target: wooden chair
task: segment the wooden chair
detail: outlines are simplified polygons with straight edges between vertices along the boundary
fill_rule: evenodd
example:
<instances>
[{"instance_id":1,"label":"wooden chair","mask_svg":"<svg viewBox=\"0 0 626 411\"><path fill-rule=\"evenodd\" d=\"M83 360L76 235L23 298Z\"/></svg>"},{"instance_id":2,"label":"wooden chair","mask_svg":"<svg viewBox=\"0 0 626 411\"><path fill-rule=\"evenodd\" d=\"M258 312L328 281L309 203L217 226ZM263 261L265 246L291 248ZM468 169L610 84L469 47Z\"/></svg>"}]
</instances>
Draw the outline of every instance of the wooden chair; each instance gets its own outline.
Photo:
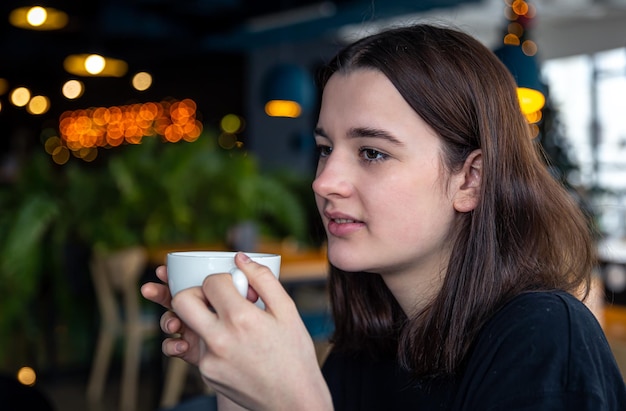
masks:
<instances>
[{"instance_id":1,"label":"wooden chair","mask_svg":"<svg viewBox=\"0 0 626 411\"><path fill-rule=\"evenodd\" d=\"M160 407L163 409L167 409L173 407L179 403L187 380L187 375L190 368L189 364L183 360L178 358L173 357L168 359L163 390L160 400ZM209 392L208 388L204 390L208 393Z\"/></svg>"},{"instance_id":2,"label":"wooden chair","mask_svg":"<svg viewBox=\"0 0 626 411\"><path fill-rule=\"evenodd\" d=\"M146 338L159 333L158 318L142 318L139 290L139 280L145 269L147 262L147 251L140 247L134 247L111 253L96 253L90 263L91 273L101 317L100 329L91 371L87 386L87 399L93 405L101 401L103 395L115 342L120 336L124 342L119 411L132 411L136 410L142 344Z\"/></svg>"}]
</instances>

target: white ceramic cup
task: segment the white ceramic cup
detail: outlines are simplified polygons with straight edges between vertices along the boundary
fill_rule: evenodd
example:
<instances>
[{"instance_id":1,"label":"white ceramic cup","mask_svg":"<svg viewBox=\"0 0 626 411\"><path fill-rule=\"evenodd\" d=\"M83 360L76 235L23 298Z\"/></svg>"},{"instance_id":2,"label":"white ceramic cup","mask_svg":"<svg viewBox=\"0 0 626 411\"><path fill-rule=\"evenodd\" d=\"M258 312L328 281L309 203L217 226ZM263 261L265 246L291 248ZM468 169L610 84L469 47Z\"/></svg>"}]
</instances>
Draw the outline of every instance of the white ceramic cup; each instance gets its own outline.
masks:
<instances>
[{"instance_id":1,"label":"white ceramic cup","mask_svg":"<svg viewBox=\"0 0 626 411\"><path fill-rule=\"evenodd\" d=\"M207 276L220 273L230 273L238 291L243 297L247 297L248 283L247 278L243 272L237 268L234 259L236 252L232 251L180 251L167 253L167 267L169 288L172 296L184 289L196 286L201 286ZM279 276L281 258L279 254L256 253L246 253L252 260L269 268L277 279ZM263 303L259 300L256 305L264 307Z\"/></svg>"}]
</instances>

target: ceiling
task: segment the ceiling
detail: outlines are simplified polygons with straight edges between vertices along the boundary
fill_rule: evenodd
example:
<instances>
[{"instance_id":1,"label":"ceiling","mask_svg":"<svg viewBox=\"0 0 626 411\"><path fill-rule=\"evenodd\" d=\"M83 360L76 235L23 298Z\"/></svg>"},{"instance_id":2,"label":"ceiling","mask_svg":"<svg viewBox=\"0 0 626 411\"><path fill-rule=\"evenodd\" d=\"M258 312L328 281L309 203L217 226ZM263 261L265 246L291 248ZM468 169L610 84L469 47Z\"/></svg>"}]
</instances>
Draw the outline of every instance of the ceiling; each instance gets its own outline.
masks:
<instances>
[{"instance_id":1,"label":"ceiling","mask_svg":"<svg viewBox=\"0 0 626 411\"><path fill-rule=\"evenodd\" d=\"M605 50L626 46L626 0L526 0L535 7L536 15L533 20L531 37L539 44L539 59L550 59L582 54L589 54ZM442 8L436 7L422 12L405 14L388 19L381 19L366 25L373 26L373 30L392 24L400 24L417 20L441 21L455 25L476 37L489 47L494 48L500 44L506 21L504 14L505 3L509 3L513 0L483 0L475 2L463 3L453 7ZM349 38L355 38L355 33L370 31L363 28L364 24L343 26L339 35Z\"/></svg>"},{"instance_id":2,"label":"ceiling","mask_svg":"<svg viewBox=\"0 0 626 411\"><path fill-rule=\"evenodd\" d=\"M84 1L54 0L41 1L17 0L3 0L0 5L3 22L0 29L0 70L20 71L32 63L52 62L71 53L98 51L115 55L128 61L131 65L163 59L164 55L171 56L206 53L243 53L251 49L271 45L283 41L298 41L321 37L346 24L418 12L437 7L446 7L464 3L476 3L478 0L424 0L420 1L398 0L336 0L332 2L315 0L95 0ZM64 10L69 15L70 23L66 28L55 32L28 31L10 26L6 18L12 8L38 3Z\"/></svg>"},{"instance_id":3,"label":"ceiling","mask_svg":"<svg viewBox=\"0 0 626 411\"><path fill-rule=\"evenodd\" d=\"M154 94L175 88L182 94L197 93L226 95L224 104L236 105L241 98L246 54L251 51L285 42L309 41L331 35L344 25L428 10L478 2L478 0L339 0L331 1L307 0L1 0L0 6L0 78L6 78L11 86L26 85L44 94L59 94L60 83L70 77L63 69L63 60L71 53L96 53L125 60L129 66L129 74L144 70L160 75L161 83L155 82ZM64 29L56 31L34 31L15 28L8 23L8 15L14 8L39 4L65 11L69 17L69 24ZM119 104L123 98L119 92L113 92L113 81L99 79L90 89L97 91L83 97L80 104ZM202 78L205 88L199 88L189 80Z\"/></svg>"},{"instance_id":4,"label":"ceiling","mask_svg":"<svg viewBox=\"0 0 626 411\"><path fill-rule=\"evenodd\" d=\"M63 58L72 53L94 52L124 59L129 63L129 73L144 70L167 73L152 97L146 93L145 98L162 98L164 89L177 91L184 96L221 96L211 99L213 103L242 109L245 90L245 56L252 51L288 42L297 43L364 32L365 28L397 23L403 20L430 19L449 21L473 34L489 45L500 38L505 21L503 14L504 0L150 0L0 0L0 78L7 78L12 86L20 84L30 86L44 93L59 95L60 81L69 77L63 70ZM544 59L626 45L626 0L534 0L538 13L536 34ZM53 32L30 31L11 27L6 17L13 8L37 3L68 12L70 23L66 28ZM87 105L123 104L124 97L112 80L85 79L86 83L93 81L92 93L76 104ZM24 116L25 123L33 121L20 111L8 117L6 108L0 114L0 123Z\"/></svg>"},{"instance_id":5,"label":"ceiling","mask_svg":"<svg viewBox=\"0 0 626 411\"><path fill-rule=\"evenodd\" d=\"M433 17L456 23L488 43L500 34L504 21L503 14L504 0L248 0L1 0L0 5L0 76L51 76L62 69L62 59L70 53L97 52L125 59L132 69L149 69L154 66L177 62L181 56L244 54L251 50L286 42L297 42L327 37L350 25L381 24L400 18ZM537 31L549 56L561 55L616 45L623 46L626 42L626 0L534 0L540 15ZM6 17L14 7L41 4L67 11L71 23L63 30L52 32L27 31L10 26Z\"/></svg>"}]
</instances>

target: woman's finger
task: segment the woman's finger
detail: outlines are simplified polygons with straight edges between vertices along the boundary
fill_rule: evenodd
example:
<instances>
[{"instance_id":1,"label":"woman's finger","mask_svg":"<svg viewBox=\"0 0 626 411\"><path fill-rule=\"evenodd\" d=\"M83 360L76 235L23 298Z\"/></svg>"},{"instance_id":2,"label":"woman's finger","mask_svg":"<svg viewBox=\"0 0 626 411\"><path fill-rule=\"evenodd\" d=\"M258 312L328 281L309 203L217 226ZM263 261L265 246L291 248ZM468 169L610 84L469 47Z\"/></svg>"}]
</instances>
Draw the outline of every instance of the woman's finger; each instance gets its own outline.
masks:
<instances>
[{"instance_id":1,"label":"woman's finger","mask_svg":"<svg viewBox=\"0 0 626 411\"><path fill-rule=\"evenodd\" d=\"M202 290L210 304L217 314L218 317L225 315L230 312L243 303L246 308L250 305L250 301L241 296L235 286L231 274L215 274L206 277L203 283Z\"/></svg>"},{"instance_id":2,"label":"woman's finger","mask_svg":"<svg viewBox=\"0 0 626 411\"><path fill-rule=\"evenodd\" d=\"M160 284L155 282L149 282L142 285L140 290L143 297L164 307L170 309L171 307L171 294L167 282L168 281L167 270L165 266L158 266L155 271L157 277L164 283Z\"/></svg>"},{"instance_id":3,"label":"woman's finger","mask_svg":"<svg viewBox=\"0 0 626 411\"><path fill-rule=\"evenodd\" d=\"M282 285L274 275L269 268L256 262L251 259L244 253L238 253L235 257L235 261L237 265L244 273L248 280L250 287L254 289L258 295L263 301L268 312L279 313L295 308L292 300Z\"/></svg>"},{"instance_id":4,"label":"woman's finger","mask_svg":"<svg viewBox=\"0 0 626 411\"><path fill-rule=\"evenodd\" d=\"M177 338L165 338L162 343L162 351L165 355L170 356L184 356L188 351L189 347L189 343L183 339Z\"/></svg>"},{"instance_id":5,"label":"woman's finger","mask_svg":"<svg viewBox=\"0 0 626 411\"><path fill-rule=\"evenodd\" d=\"M166 283L168 282L167 267L164 265L159 265L155 270L156 275L162 282Z\"/></svg>"},{"instance_id":6,"label":"woman's finger","mask_svg":"<svg viewBox=\"0 0 626 411\"><path fill-rule=\"evenodd\" d=\"M182 332L184 325L180 319L171 311L167 311L161 316L160 321L160 327L163 332L167 334L178 334Z\"/></svg>"},{"instance_id":7,"label":"woman's finger","mask_svg":"<svg viewBox=\"0 0 626 411\"><path fill-rule=\"evenodd\" d=\"M206 334L212 329L217 320L216 314L212 310L208 309L210 306L206 297L200 287L193 287L179 291L172 299L172 308L174 312L185 325L186 327L190 328L203 338L206 338Z\"/></svg>"},{"instance_id":8,"label":"woman's finger","mask_svg":"<svg viewBox=\"0 0 626 411\"><path fill-rule=\"evenodd\" d=\"M159 304L168 309L171 307L171 296L169 288L166 284L162 284L151 282L142 285L140 290L143 297L155 303Z\"/></svg>"}]
</instances>

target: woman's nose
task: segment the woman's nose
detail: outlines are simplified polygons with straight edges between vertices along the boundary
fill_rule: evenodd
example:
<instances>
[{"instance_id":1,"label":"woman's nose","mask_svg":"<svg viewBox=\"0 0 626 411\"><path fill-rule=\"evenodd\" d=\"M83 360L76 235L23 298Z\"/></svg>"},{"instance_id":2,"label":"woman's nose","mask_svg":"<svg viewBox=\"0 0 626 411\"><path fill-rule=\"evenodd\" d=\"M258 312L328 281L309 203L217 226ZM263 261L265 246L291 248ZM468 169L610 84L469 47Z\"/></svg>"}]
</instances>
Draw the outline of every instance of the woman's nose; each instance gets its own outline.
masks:
<instances>
[{"instance_id":1,"label":"woman's nose","mask_svg":"<svg viewBox=\"0 0 626 411\"><path fill-rule=\"evenodd\" d=\"M311 185L315 194L322 197L327 197L335 195L340 196L349 196L352 185L350 182L349 171L346 163L333 153L331 156L324 161L319 163L315 179Z\"/></svg>"}]
</instances>

